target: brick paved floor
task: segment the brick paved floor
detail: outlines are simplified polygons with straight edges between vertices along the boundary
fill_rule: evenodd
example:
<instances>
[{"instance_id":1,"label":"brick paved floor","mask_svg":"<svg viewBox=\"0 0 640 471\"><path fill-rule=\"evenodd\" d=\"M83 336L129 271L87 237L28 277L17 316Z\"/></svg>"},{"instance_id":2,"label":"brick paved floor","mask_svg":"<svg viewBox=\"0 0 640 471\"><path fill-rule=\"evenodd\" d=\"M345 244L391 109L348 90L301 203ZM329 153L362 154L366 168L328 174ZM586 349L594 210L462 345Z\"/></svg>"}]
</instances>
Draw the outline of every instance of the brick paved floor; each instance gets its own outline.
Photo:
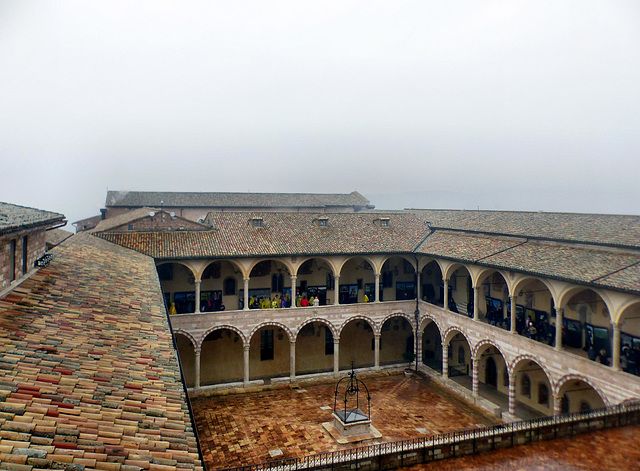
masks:
<instances>
[{"instance_id":1,"label":"brick paved floor","mask_svg":"<svg viewBox=\"0 0 640 471\"><path fill-rule=\"evenodd\" d=\"M545 471L579 471L623 470L627 471L640 470L640 426L630 426L575 436L569 439L560 439L524 445L518 447L500 450L489 453L435 462L403 469L403 471L450 471L465 470L486 471L490 470L505 471L510 470Z\"/></svg>"},{"instance_id":2,"label":"brick paved floor","mask_svg":"<svg viewBox=\"0 0 640 471\"><path fill-rule=\"evenodd\" d=\"M302 384L299 390L284 388L247 394L219 395L192 399L192 405L205 461L209 469L234 466L300 456L335 450L345 446L337 445L322 427L322 423L330 421L334 403L335 382L321 384ZM498 422L495 417L491 417L434 383L422 378L408 378L403 375L363 377L372 397L372 423L383 435L382 441L394 441L423 435L416 429L426 429L427 435L471 428ZM282 455L273 456L273 451L282 450ZM331 410L322 410L323 406L330 406Z\"/></svg>"}]
</instances>

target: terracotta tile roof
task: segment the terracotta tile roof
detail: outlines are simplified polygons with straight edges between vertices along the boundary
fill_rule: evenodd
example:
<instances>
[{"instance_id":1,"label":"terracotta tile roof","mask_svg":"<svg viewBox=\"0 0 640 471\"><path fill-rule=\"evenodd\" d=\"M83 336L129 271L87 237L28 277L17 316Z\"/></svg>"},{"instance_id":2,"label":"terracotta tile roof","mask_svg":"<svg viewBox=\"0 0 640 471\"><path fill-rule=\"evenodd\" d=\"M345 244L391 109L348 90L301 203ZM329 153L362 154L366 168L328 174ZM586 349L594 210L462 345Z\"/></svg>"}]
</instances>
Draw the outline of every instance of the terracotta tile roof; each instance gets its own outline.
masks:
<instances>
[{"instance_id":1,"label":"terracotta tile roof","mask_svg":"<svg viewBox=\"0 0 640 471\"><path fill-rule=\"evenodd\" d=\"M500 237L474 234L470 234L441 230L437 230L432 234L417 248L416 252L422 254L442 258L475 263L475 262L498 252L508 249L524 242L526 239Z\"/></svg>"},{"instance_id":2,"label":"terracotta tile roof","mask_svg":"<svg viewBox=\"0 0 640 471\"><path fill-rule=\"evenodd\" d=\"M224 192L153 192L131 191L108 191L105 203L107 207L138 207L142 206L165 207L228 207L251 208L292 207L319 208L341 206L373 207L368 200L355 191L349 194L321 194L299 193L246 193Z\"/></svg>"},{"instance_id":3,"label":"terracotta tile roof","mask_svg":"<svg viewBox=\"0 0 640 471\"><path fill-rule=\"evenodd\" d=\"M409 210L430 222L433 227L469 231L558 240L640 248L640 216L562 213L460 210L415 210Z\"/></svg>"},{"instance_id":4,"label":"terracotta tile roof","mask_svg":"<svg viewBox=\"0 0 640 471\"><path fill-rule=\"evenodd\" d=\"M65 218L63 214L26 207L8 203L0 202L0 234L15 232L24 228L43 226L52 226L63 222Z\"/></svg>"},{"instance_id":5,"label":"terracotta tile roof","mask_svg":"<svg viewBox=\"0 0 640 471\"><path fill-rule=\"evenodd\" d=\"M159 259L217 257L234 257L319 254L410 253L427 233L424 223L414 215L390 212L342 213L323 214L311 213L240 213L223 212L209 214L206 223L213 227L212 231L169 233L99 233L99 237ZM381 227L373 222L382 217L390 217L389 227ZM263 228L253 228L251 222L255 218L262 219ZM327 227L318 227L317 219L327 217Z\"/></svg>"},{"instance_id":6,"label":"terracotta tile roof","mask_svg":"<svg viewBox=\"0 0 640 471\"><path fill-rule=\"evenodd\" d=\"M105 470L152 469L202 469L188 410L153 260L83 233L66 240L55 250L56 256L47 269L42 269L0 301L0 462L22 465L14 469L101 469Z\"/></svg>"}]
</instances>

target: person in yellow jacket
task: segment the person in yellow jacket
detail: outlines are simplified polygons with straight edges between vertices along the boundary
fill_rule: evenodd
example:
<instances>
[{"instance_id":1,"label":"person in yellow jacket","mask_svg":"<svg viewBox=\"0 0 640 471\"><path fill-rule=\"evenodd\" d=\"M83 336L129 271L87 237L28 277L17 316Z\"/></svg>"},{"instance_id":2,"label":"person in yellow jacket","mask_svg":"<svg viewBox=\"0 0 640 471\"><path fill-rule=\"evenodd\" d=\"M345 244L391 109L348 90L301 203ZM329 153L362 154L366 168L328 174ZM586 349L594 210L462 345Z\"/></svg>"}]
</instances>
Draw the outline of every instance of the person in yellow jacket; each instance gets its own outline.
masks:
<instances>
[{"instance_id":1,"label":"person in yellow jacket","mask_svg":"<svg viewBox=\"0 0 640 471\"><path fill-rule=\"evenodd\" d=\"M174 314L178 314L177 313L174 301L170 305L169 313L170 315Z\"/></svg>"},{"instance_id":2,"label":"person in yellow jacket","mask_svg":"<svg viewBox=\"0 0 640 471\"><path fill-rule=\"evenodd\" d=\"M279 296L280 295L276 294L273 300L272 304L272 308L280 308L281 301Z\"/></svg>"},{"instance_id":3,"label":"person in yellow jacket","mask_svg":"<svg viewBox=\"0 0 640 471\"><path fill-rule=\"evenodd\" d=\"M369 301L369 297L365 294L363 298L363 303L368 303Z\"/></svg>"},{"instance_id":4,"label":"person in yellow jacket","mask_svg":"<svg viewBox=\"0 0 640 471\"><path fill-rule=\"evenodd\" d=\"M269 297L265 297L265 298L262 305L262 309L269 309L273 306L272 305L271 301Z\"/></svg>"}]
</instances>

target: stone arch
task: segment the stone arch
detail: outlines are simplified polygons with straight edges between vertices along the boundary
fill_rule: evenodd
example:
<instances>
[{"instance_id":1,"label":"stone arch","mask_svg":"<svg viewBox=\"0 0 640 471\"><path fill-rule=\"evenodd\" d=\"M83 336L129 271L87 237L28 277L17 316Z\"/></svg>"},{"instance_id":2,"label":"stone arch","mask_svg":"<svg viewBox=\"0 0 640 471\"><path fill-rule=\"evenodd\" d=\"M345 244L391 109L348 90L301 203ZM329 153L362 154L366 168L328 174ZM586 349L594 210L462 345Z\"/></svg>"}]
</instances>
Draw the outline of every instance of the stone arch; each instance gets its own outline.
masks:
<instances>
[{"instance_id":1,"label":"stone arch","mask_svg":"<svg viewBox=\"0 0 640 471\"><path fill-rule=\"evenodd\" d=\"M345 326L349 323L355 320L361 320L367 322L370 326L375 334L380 334L380 326L374 321L370 318L366 316L360 315L356 315L350 317L343 322L338 329L339 333L340 334L336 336L339 338Z\"/></svg>"},{"instance_id":2,"label":"stone arch","mask_svg":"<svg viewBox=\"0 0 640 471\"><path fill-rule=\"evenodd\" d=\"M321 256L306 256L308 257L300 258L295 265L291 265L294 270L293 274L297 276L299 268L306 262L310 260L316 259L321 260L327 264L333 271L332 275L335 276L339 271L344 261L340 265L338 268L329 258Z\"/></svg>"},{"instance_id":3,"label":"stone arch","mask_svg":"<svg viewBox=\"0 0 640 471\"><path fill-rule=\"evenodd\" d=\"M574 381L576 380L581 381L589 385L598 395L607 408L610 406L610 402L599 386L594 383L586 376L578 374L567 374L558 379L552 386L553 397L559 397L563 386L567 384L570 381Z\"/></svg>"},{"instance_id":4,"label":"stone arch","mask_svg":"<svg viewBox=\"0 0 640 471\"><path fill-rule=\"evenodd\" d=\"M287 259L283 258L273 257L266 257L254 260L247 268L248 277L252 271L259 263L267 261L274 261L282 264L289 270L289 274L292 275L294 272L294 268L291 263Z\"/></svg>"},{"instance_id":5,"label":"stone arch","mask_svg":"<svg viewBox=\"0 0 640 471\"><path fill-rule=\"evenodd\" d=\"M206 264L203 264L202 268L197 272L198 279L201 279L204 273L208 267L214 263L219 262L227 262L232 265L235 273L237 269L237 274L241 275L244 279L245 275L244 270L242 266L232 259L213 259L207 260Z\"/></svg>"},{"instance_id":6,"label":"stone arch","mask_svg":"<svg viewBox=\"0 0 640 471\"><path fill-rule=\"evenodd\" d=\"M410 258L410 256L409 255L401 254L389 254L389 255L382 258L380 262L380 268L389 260L395 257L397 257L401 258L405 260L411 264L413 268L415 273L416 268L415 263L415 258Z\"/></svg>"},{"instance_id":7,"label":"stone arch","mask_svg":"<svg viewBox=\"0 0 640 471\"><path fill-rule=\"evenodd\" d=\"M200 273L197 273L197 270L186 262L179 260L166 260L168 261L163 261L156 264L156 268L162 265L172 264L181 265L191 272L195 279L196 276L200 276Z\"/></svg>"},{"instance_id":8,"label":"stone arch","mask_svg":"<svg viewBox=\"0 0 640 471\"><path fill-rule=\"evenodd\" d=\"M255 326L251 331L248 337L249 343L257 331L265 327L272 326L276 327L281 328L286 332L290 341L296 340L290 328L283 324L279 322L275 321L265 321Z\"/></svg>"},{"instance_id":9,"label":"stone arch","mask_svg":"<svg viewBox=\"0 0 640 471\"><path fill-rule=\"evenodd\" d=\"M554 287L551 282L547 279L542 277L532 276L522 276L517 278L512 287L512 288L509 294L513 296L521 286L522 284L535 280L541 282L548 289L557 305L559 305Z\"/></svg>"},{"instance_id":10,"label":"stone arch","mask_svg":"<svg viewBox=\"0 0 640 471\"><path fill-rule=\"evenodd\" d=\"M504 353L498 344L489 339L485 339L478 342L473 348L471 354L472 354L472 358L475 362L478 358L478 355L481 349L484 349L484 347L494 347L500 354L506 363L507 359L504 354Z\"/></svg>"},{"instance_id":11,"label":"stone arch","mask_svg":"<svg viewBox=\"0 0 640 471\"><path fill-rule=\"evenodd\" d=\"M517 357L512 361L508 365L508 372L510 376L514 375L516 367L521 363L528 361L533 362L543 371L546 376L548 383L553 386L553 378L549 371L547 367L541 364L538 359L531 355L527 354L524 354Z\"/></svg>"},{"instance_id":12,"label":"stone arch","mask_svg":"<svg viewBox=\"0 0 640 471\"><path fill-rule=\"evenodd\" d=\"M247 345L247 339L242 331L236 327L226 324L222 324L224 325L215 326L211 328L204 332L202 336L200 337L200 341L199 346L206 338L206 337L216 330L226 329L234 332L239 335L243 346Z\"/></svg>"},{"instance_id":13,"label":"stone arch","mask_svg":"<svg viewBox=\"0 0 640 471\"><path fill-rule=\"evenodd\" d=\"M558 305L564 308L572 297L584 291L591 291L600 297L605 305L609 314L610 321L612 321L611 315L615 312L614 307L611 301L605 291L598 288L583 286L576 285L572 285L567 288L560 293L558 297Z\"/></svg>"},{"instance_id":14,"label":"stone arch","mask_svg":"<svg viewBox=\"0 0 640 471\"><path fill-rule=\"evenodd\" d=\"M453 326L448 328L445 332L442 333L443 344L448 344L455 335L457 335L452 332L460 333L471 347L471 344L468 337L466 333L463 329L458 326Z\"/></svg>"},{"instance_id":15,"label":"stone arch","mask_svg":"<svg viewBox=\"0 0 640 471\"><path fill-rule=\"evenodd\" d=\"M461 268L465 269L473 281L473 276L472 271L469 266L463 263L459 262L454 262L446 266L446 267L442 272L444 279L450 279L451 275Z\"/></svg>"},{"instance_id":16,"label":"stone arch","mask_svg":"<svg viewBox=\"0 0 640 471\"><path fill-rule=\"evenodd\" d=\"M410 326L413 333L415 334L415 319L412 319L412 317L403 312L397 312L390 314L383 318L379 323L379 329L382 329L382 327L386 321L395 317L401 317L407 320Z\"/></svg>"},{"instance_id":17,"label":"stone arch","mask_svg":"<svg viewBox=\"0 0 640 471\"><path fill-rule=\"evenodd\" d=\"M425 314L421 319L420 321L419 332L423 332L429 323L434 323L440 332L442 333L443 331L440 321L433 317L427 314Z\"/></svg>"},{"instance_id":18,"label":"stone arch","mask_svg":"<svg viewBox=\"0 0 640 471\"><path fill-rule=\"evenodd\" d=\"M365 254L355 254L345 258L340 262L338 266L335 267L336 271L335 274L341 274L342 270L347 263L352 260L356 258L363 258L371 267L374 273L380 268L378 266L372 258ZM319 257L312 257L315 258L321 258Z\"/></svg>"},{"instance_id":19,"label":"stone arch","mask_svg":"<svg viewBox=\"0 0 640 471\"><path fill-rule=\"evenodd\" d=\"M201 343L197 341L195 337L189 332L182 329L177 329L173 330L173 335L181 335L188 339L191 343L194 349L199 348L201 344Z\"/></svg>"},{"instance_id":20,"label":"stone arch","mask_svg":"<svg viewBox=\"0 0 640 471\"><path fill-rule=\"evenodd\" d=\"M297 339L297 337L302 328L311 323L317 322L327 326L330 330L334 338L339 338L338 334L338 330L336 329L335 325L326 319L318 317L313 317L315 318L310 318L303 321L293 332L296 335L293 337Z\"/></svg>"}]
</instances>

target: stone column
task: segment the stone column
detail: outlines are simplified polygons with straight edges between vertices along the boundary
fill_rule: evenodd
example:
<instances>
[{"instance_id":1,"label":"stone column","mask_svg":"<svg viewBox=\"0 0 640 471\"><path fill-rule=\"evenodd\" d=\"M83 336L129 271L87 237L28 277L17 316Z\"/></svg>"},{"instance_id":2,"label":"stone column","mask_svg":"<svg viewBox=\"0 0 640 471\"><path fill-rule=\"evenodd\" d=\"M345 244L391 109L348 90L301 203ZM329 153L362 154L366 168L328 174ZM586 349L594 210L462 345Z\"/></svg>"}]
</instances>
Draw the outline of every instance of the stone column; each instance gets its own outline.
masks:
<instances>
[{"instance_id":1,"label":"stone column","mask_svg":"<svg viewBox=\"0 0 640 471\"><path fill-rule=\"evenodd\" d=\"M442 372L443 378L447 379L448 377L448 364L449 348L449 344L442 344Z\"/></svg>"},{"instance_id":2,"label":"stone column","mask_svg":"<svg viewBox=\"0 0 640 471\"><path fill-rule=\"evenodd\" d=\"M341 276L337 275L334 278L334 305L338 305L339 303L339 281L340 277Z\"/></svg>"},{"instance_id":3,"label":"stone column","mask_svg":"<svg viewBox=\"0 0 640 471\"><path fill-rule=\"evenodd\" d=\"M201 366L201 348L199 347L194 350L195 356L195 388L196 390L200 388L200 380L201 372L200 374Z\"/></svg>"},{"instance_id":4,"label":"stone column","mask_svg":"<svg viewBox=\"0 0 640 471\"><path fill-rule=\"evenodd\" d=\"M554 395L553 396L553 415L559 415L562 413L561 404L561 397Z\"/></svg>"},{"instance_id":5,"label":"stone column","mask_svg":"<svg viewBox=\"0 0 640 471\"><path fill-rule=\"evenodd\" d=\"M562 350L562 341L563 319L563 309L556 307L555 310L556 314L555 337L555 349L559 351Z\"/></svg>"},{"instance_id":6,"label":"stone column","mask_svg":"<svg viewBox=\"0 0 640 471\"><path fill-rule=\"evenodd\" d=\"M478 395L479 381L478 375L479 377L479 359L472 359L472 393L473 397L477 397Z\"/></svg>"},{"instance_id":7,"label":"stone column","mask_svg":"<svg viewBox=\"0 0 640 471\"><path fill-rule=\"evenodd\" d=\"M380 302L380 295L379 297L380 292L380 288L379 284L380 278L380 273L374 273L375 280L374 289L375 302L377 303Z\"/></svg>"},{"instance_id":8,"label":"stone column","mask_svg":"<svg viewBox=\"0 0 640 471\"><path fill-rule=\"evenodd\" d=\"M200 300L201 284L201 280L195 280L195 313L200 313Z\"/></svg>"},{"instance_id":9,"label":"stone column","mask_svg":"<svg viewBox=\"0 0 640 471\"><path fill-rule=\"evenodd\" d=\"M296 349L296 344L295 339L294 341L290 341L290 380L294 380L295 378L295 363L296 357L295 353Z\"/></svg>"},{"instance_id":10,"label":"stone column","mask_svg":"<svg viewBox=\"0 0 640 471\"><path fill-rule=\"evenodd\" d=\"M248 310L250 309L249 302L249 282L250 278L244 278L244 306L243 310Z\"/></svg>"},{"instance_id":11,"label":"stone column","mask_svg":"<svg viewBox=\"0 0 640 471\"><path fill-rule=\"evenodd\" d=\"M244 385L246 388L249 384L250 377L249 374L249 361L250 345L244 345L243 349L244 351L244 363L243 367Z\"/></svg>"},{"instance_id":12,"label":"stone column","mask_svg":"<svg viewBox=\"0 0 640 471\"><path fill-rule=\"evenodd\" d=\"M517 316L516 312L516 296L514 293L514 295L510 297L511 302L510 305L510 315L511 319L510 330L511 333L517 333L516 326L516 320Z\"/></svg>"},{"instance_id":13,"label":"stone column","mask_svg":"<svg viewBox=\"0 0 640 471\"><path fill-rule=\"evenodd\" d=\"M612 366L614 370L619 371L621 370L620 364L621 342L621 334L620 327L619 323L612 323L613 332L612 361Z\"/></svg>"},{"instance_id":14,"label":"stone column","mask_svg":"<svg viewBox=\"0 0 640 471\"><path fill-rule=\"evenodd\" d=\"M443 297L444 295L443 306L445 310L449 310L449 305L448 301L449 295L448 293L449 289L449 279L445 279L443 280L444 284Z\"/></svg>"},{"instance_id":15,"label":"stone column","mask_svg":"<svg viewBox=\"0 0 640 471\"><path fill-rule=\"evenodd\" d=\"M339 374L339 344L340 346L339 338L335 337L334 338L334 376L338 376Z\"/></svg>"},{"instance_id":16,"label":"stone column","mask_svg":"<svg viewBox=\"0 0 640 471\"><path fill-rule=\"evenodd\" d=\"M415 337L415 354L416 370L418 369L418 365L421 364L422 360L422 338L423 334L422 332L418 332Z\"/></svg>"},{"instance_id":17,"label":"stone column","mask_svg":"<svg viewBox=\"0 0 640 471\"><path fill-rule=\"evenodd\" d=\"M297 290L296 284L297 280L297 276L293 275L292 277L291 275L291 292L292 290L291 299L291 308L295 308L297 306L296 303L297 298L296 295L296 288Z\"/></svg>"},{"instance_id":18,"label":"stone column","mask_svg":"<svg viewBox=\"0 0 640 471\"><path fill-rule=\"evenodd\" d=\"M479 307L478 303L479 293L479 287L477 286L473 286L473 296L474 308L473 319L477 321L478 319L479 321Z\"/></svg>"},{"instance_id":19,"label":"stone column","mask_svg":"<svg viewBox=\"0 0 640 471\"><path fill-rule=\"evenodd\" d=\"M509 376L509 382L509 394L508 392L509 404L508 409L510 414L515 417L516 401L516 381L515 376L516 376L515 372Z\"/></svg>"},{"instance_id":20,"label":"stone column","mask_svg":"<svg viewBox=\"0 0 640 471\"><path fill-rule=\"evenodd\" d=\"M380 349L380 340L381 334L375 332L374 337L374 365L375 369L379 369L380 367L379 357Z\"/></svg>"}]
</instances>

